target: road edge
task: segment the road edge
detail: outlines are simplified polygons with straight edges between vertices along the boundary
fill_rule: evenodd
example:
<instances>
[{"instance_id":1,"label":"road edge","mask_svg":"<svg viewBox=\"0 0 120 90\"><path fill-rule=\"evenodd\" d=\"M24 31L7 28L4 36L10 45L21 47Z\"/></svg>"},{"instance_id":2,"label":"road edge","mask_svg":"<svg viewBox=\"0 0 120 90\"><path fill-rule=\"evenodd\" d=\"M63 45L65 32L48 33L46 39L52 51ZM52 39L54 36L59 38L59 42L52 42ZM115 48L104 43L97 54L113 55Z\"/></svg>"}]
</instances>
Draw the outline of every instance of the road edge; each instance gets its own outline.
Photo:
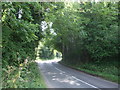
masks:
<instances>
[{"instance_id":1,"label":"road edge","mask_svg":"<svg viewBox=\"0 0 120 90\"><path fill-rule=\"evenodd\" d=\"M62 65L70 68L80 72L94 76L100 78L111 82L114 83L118 84L119 87L117 88L120 88L120 83L114 82L108 79L101 76L90 73L79 69L73 67L63 63L64 62L59 61L58 63Z\"/></svg>"}]
</instances>

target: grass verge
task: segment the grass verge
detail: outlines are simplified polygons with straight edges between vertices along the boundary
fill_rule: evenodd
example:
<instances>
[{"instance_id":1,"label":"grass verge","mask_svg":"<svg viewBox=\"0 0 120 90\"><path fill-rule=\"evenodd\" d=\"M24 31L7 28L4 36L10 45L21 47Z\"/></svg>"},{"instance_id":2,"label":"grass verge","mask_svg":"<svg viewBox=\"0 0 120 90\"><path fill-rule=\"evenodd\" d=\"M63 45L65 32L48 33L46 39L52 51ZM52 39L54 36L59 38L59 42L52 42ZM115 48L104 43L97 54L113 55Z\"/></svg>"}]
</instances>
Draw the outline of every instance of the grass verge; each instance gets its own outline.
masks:
<instances>
[{"instance_id":1,"label":"grass verge","mask_svg":"<svg viewBox=\"0 0 120 90\"><path fill-rule=\"evenodd\" d=\"M60 63L71 68L82 71L83 72L94 76L101 77L107 80L115 82L120 84L120 79L119 81L120 76L120 72L117 70L119 70L118 67L118 62L101 62L97 63L95 62L80 64L74 64L74 65L69 63L63 62L65 61L60 61Z\"/></svg>"},{"instance_id":2,"label":"grass verge","mask_svg":"<svg viewBox=\"0 0 120 90\"><path fill-rule=\"evenodd\" d=\"M27 65L21 64L19 68L15 67L9 67L9 71L8 69L3 69L3 74L2 76L3 78L2 83L3 81L2 87L5 88L46 88L46 85L41 74L40 75L39 69L36 62L29 62Z\"/></svg>"}]
</instances>

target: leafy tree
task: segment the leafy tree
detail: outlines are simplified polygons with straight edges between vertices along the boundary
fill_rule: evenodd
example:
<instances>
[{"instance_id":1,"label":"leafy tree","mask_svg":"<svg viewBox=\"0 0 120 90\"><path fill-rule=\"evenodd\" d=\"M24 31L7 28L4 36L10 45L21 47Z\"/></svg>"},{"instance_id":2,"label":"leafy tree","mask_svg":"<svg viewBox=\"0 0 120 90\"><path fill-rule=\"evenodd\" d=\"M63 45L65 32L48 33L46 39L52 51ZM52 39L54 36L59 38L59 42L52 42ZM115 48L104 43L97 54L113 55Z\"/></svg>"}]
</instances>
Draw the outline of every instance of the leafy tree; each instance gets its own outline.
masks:
<instances>
[{"instance_id":1,"label":"leafy tree","mask_svg":"<svg viewBox=\"0 0 120 90\"><path fill-rule=\"evenodd\" d=\"M64 7L61 9L57 9L57 11L55 11L51 17L54 17L54 19L52 19L53 24L52 28L53 28L56 35L53 35L53 39L51 41L55 48L62 52L63 56L63 60L66 61L73 63L74 61L75 63L82 62L87 62L92 60L96 60L98 61L118 55L118 3L104 2L97 2L99 3L91 2L85 2L83 3L64 3ZM48 20L51 21L51 19ZM52 12L55 10L51 11Z\"/></svg>"},{"instance_id":2,"label":"leafy tree","mask_svg":"<svg viewBox=\"0 0 120 90\"><path fill-rule=\"evenodd\" d=\"M3 67L7 66L8 65L14 65L18 66L20 63L24 62L24 58L25 59L28 57L32 59L35 59L35 48L38 44L38 40L41 38L39 32L40 32L39 23L37 23L34 19L35 16L33 16L31 15L35 12L39 12L40 11L36 9L41 6L41 5L37 3L24 3L24 4L20 2L13 2L11 3L2 3L2 18L3 40L3 46L2 44L3 50ZM31 7L37 7L35 8L34 8L31 9ZM34 12L32 12L32 10L33 9L34 9ZM20 14L20 10L22 11ZM21 18L20 16L21 13ZM39 33L39 38L38 36ZM35 11L36 10L38 11Z\"/></svg>"}]
</instances>

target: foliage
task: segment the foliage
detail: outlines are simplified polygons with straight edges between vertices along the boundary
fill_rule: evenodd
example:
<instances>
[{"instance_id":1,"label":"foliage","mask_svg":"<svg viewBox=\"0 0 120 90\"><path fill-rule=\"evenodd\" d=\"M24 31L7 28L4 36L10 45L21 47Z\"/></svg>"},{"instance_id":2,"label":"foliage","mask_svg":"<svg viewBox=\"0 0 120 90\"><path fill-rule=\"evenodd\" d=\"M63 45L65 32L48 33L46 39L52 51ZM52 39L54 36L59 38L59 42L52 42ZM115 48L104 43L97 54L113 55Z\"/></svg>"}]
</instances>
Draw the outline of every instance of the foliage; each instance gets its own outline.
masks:
<instances>
[{"instance_id":1,"label":"foliage","mask_svg":"<svg viewBox=\"0 0 120 90\"><path fill-rule=\"evenodd\" d=\"M91 2L82 2L80 3L64 3L64 8L63 8L59 10L59 9L55 12L54 12L52 17L55 17L53 21L52 20L53 24L52 28L53 28L56 35L53 35L53 39L52 39L47 42L51 42L57 50L61 51L63 55L63 60L65 60L72 63L85 62L92 61L90 60L100 61L109 57L113 57L118 55L118 31L118 3L104 2L97 2L99 3Z\"/></svg>"},{"instance_id":2,"label":"foliage","mask_svg":"<svg viewBox=\"0 0 120 90\"><path fill-rule=\"evenodd\" d=\"M41 48L39 53L39 57L42 59L53 59L54 58L54 54L53 49L51 49L48 47L44 47L46 46L42 47Z\"/></svg>"},{"instance_id":3,"label":"foliage","mask_svg":"<svg viewBox=\"0 0 120 90\"><path fill-rule=\"evenodd\" d=\"M35 47L36 47L38 43L37 40L40 38L35 34L39 33L39 26L36 22L35 24L32 14L31 10L30 6L35 7L37 7L37 4L35 3L23 3L25 4L18 2L14 2L10 3L3 3L2 8L2 25L3 33L2 31L3 37L3 42L2 46L3 50L2 52L3 62L3 67L7 66L8 65L14 65L18 66L20 63L24 62L24 60L28 57L32 59L36 58L35 57ZM19 18L19 11L22 10L22 18Z\"/></svg>"},{"instance_id":4,"label":"foliage","mask_svg":"<svg viewBox=\"0 0 120 90\"><path fill-rule=\"evenodd\" d=\"M32 71L31 70L29 75L28 72L29 72L28 68L24 67L22 68L24 69L20 70L20 65L25 62L30 62L31 60L35 60L36 56L35 48L38 46L38 41L42 38L40 24L42 16L42 14L41 16L42 10L39 8L42 8L40 3L36 3L14 2L4 2L6 3L2 3L2 66L3 76L2 74L3 80L3 87L11 88L26 87L31 87L29 86L38 87L42 87L42 84L41 86L36 86L39 82L39 85L40 85L39 81L36 81L36 83L32 83L34 82L32 80L31 83L26 83L29 81L28 78L32 77L34 81L35 78L33 78L34 74L31 73L35 72L31 69L34 69L34 63L33 66L29 67ZM37 22L37 19L39 19L39 22ZM36 84L36 85L30 85L32 84ZM36 76L36 75L38 76L38 74L34 75ZM27 76L28 74L29 76L29 77ZM38 78L36 79L40 80ZM22 75L24 76L19 76ZM24 85L25 83L25 87Z\"/></svg>"},{"instance_id":5,"label":"foliage","mask_svg":"<svg viewBox=\"0 0 120 90\"><path fill-rule=\"evenodd\" d=\"M109 58L113 58L118 57L119 51L118 49L120 48L118 41L118 22L120 22L118 18L119 7L118 6L118 2L84 2L76 3L78 2L71 3L73 2L52 2L48 3L38 2L30 3L32 2L25 3L27 2L8 2L4 3L1 3L2 5L2 47L2 62L3 72L4 70L3 75L5 75L5 72L8 72L15 69L16 71L14 72L15 77L19 76L19 69L21 64L25 62L26 58L27 59L29 63L30 61L35 59L36 57L36 53L35 48L38 47L39 41L41 41L44 43L44 47L42 47L40 51L40 55L42 55L42 57L49 58L47 57L53 58L53 48L63 53L62 54L62 55L64 63L68 63L68 62L75 65L82 63L88 63L87 66L90 64L87 62L98 62L99 64L103 61L106 60L115 61ZM3 85L5 86L12 87L19 87L13 81L9 80L8 79L7 84ZM43 30L42 26L42 22L46 22L46 24L47 28ZM88 68L94 69L93 68L93 67L90 63L91 67ZM10 78L13 80L11 76L10 74ZM9 72L8 75L6 76L9 76ZM110 61L105 61L108 62ZM116 72L116 67L115 70ZM25 72L23 75L24 76Z\"/></svg>"},{"instance_id":6,"label":"foliage","mask_svg":"<svg viewBox=\"0 0 120 90\"><path fill-rule=\"evenodd\" d=\"M119 79L120 77L120 72L118 71L119 69L118 61L116 60L108 60L106 61L105 59L103 62L102 60L99 64L99 62L95 62L83 63L75 65L71 64L67 62L67 63L63 61L61 61L61 63L70 67L84 72L92 75L101 77L107 80L114 81L112 82L120 83Z\"/></svg>"},{"instance_id":7,"label":"foliage","mask_svg":"<svg viewBox=\"0 0 120 90\"><path fill-rule=\"evenodd\" d=\"M36 63L34 62L30 62L26 64L25 63L21 64L20 63L20 68L17 68L13 66L9 67L6 69L4 67L3 72L3 77L4 75L3 82L3 88L45 88L46 86L44 80L43 82L43 77L41 75L38 71L39 71L39 69Z\"/></svg>"}]
</instances>

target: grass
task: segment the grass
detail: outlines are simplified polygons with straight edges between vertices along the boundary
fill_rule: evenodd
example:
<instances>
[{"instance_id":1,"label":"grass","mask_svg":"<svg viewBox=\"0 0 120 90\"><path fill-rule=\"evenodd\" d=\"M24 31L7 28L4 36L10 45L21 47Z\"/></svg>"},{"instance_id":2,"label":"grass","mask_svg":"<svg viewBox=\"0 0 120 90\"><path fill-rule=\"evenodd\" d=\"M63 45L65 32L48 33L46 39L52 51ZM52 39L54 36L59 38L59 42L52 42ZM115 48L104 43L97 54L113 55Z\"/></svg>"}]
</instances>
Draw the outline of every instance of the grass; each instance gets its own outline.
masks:
<instances>
[{"instance_id":1,"label":"grass","mask_svg":"<svg viewBox=\"0 0 120 90\"><path fill-rule=\"evenodd\" d=\"M34 62L33 62L29 65L30 71L31 69L31 74L29 74L29 78L31 79L31 88L46 88L46 85L44 81L42 76L39 71L40 71L37 64Z\"/></svg>"},{"instance_id":2,"label":"grass","mask_svg":"<svg viewBox=\"0 0 120 90\"><path fill-rule=\"evenodd\" d=\"M118 72L119 68L118 70L118 61L107 61L97 62L93 62L81 64L73 64L75 65L67 63L66 63L62 61L59 63L61 63L70 67L84 72L89 74L101 77L107 80L114 81L112 82L120 83L120 79L119 81L120 76L120 72Z\"/></svg>"},{"instance_id":3,"label":"grass","mask_svg":"<svg viewBox=\"0 0 120 90\"><path fill-rule=\"evenodd\" d=\"M19 68L13 67L10 69L9 70L3 69L3 74L2 78L3 76L3 82L2 80L3 84L2 87L5 88L46 88L46 85L41 74L40 75L39 69L36 63L35 62L31 62L26 65L21 64Z\"/></svg>"}]
</instances>

